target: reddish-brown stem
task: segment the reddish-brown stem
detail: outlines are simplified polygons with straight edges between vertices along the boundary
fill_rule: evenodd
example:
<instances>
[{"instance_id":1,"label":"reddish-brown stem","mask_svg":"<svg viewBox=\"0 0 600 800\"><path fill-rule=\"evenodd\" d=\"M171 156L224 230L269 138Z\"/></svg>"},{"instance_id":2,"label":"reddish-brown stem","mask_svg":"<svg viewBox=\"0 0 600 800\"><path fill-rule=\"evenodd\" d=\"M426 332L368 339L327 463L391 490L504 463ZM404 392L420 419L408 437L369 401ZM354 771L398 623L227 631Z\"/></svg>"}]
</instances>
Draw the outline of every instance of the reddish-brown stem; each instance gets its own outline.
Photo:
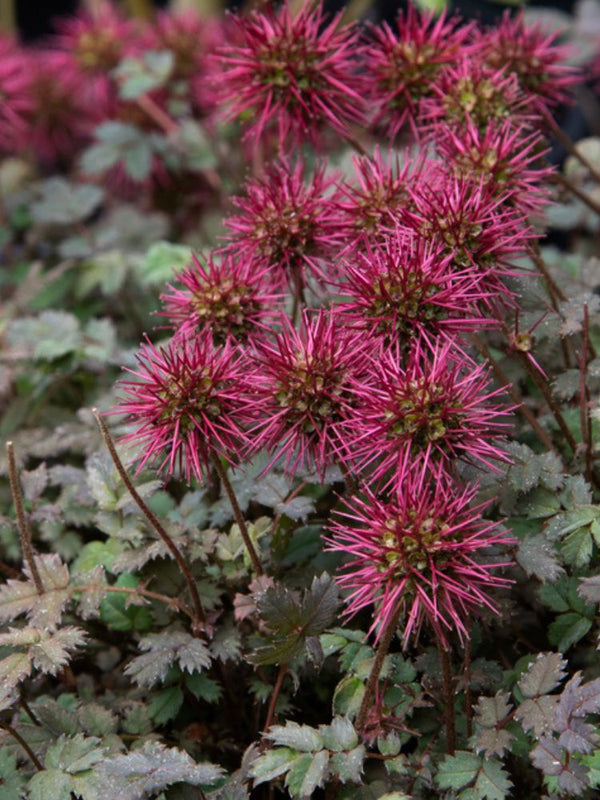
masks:
<instances>
[{"instance_id":1,"label":"reddish-brown stem","mask_svg":"<svg viewBox=\"0 0 600 800\"><path fill-rule=\"evenodd\" d=\"M93 407L92 411L99 425L103 438L115 467L131 496L143 514L170 551L177 563L189 589L195 613L192 625L192 629L195 634L199 634L205 627L205 615L197 588L194 579L184 558L173 540L162 525L154 513L139 494L130 479L117 452L110 434L97 409Z\"/></svg>"},{"instance_id":2,"label":"reddish-brown stem","mask_svg":"<svg viewBox=\"0 0 600 800\"><path fill-rule=\"evenodd\" d=\"M580 357L580 420L582 439L585 446L585 462L586 466L585 470L586 480L591 483L594 477L593 472L593 448L591 422L589 411L589 395L587 387L587 371L589 328L589 313L587 303L584 306L584 316L582 332L582 343Z\"/></svg>"},{"instance_id":3,"label":"reddish-brown stem","mask_svg":"<svg viewBox=\"0 0 600 800\"><path fill-rule=\"evenodd\" d=\"M399 606L388 620L382 632L368 679L365 688L364 694L356 720L355 727L357 731L361 732L365 725L366 719L385 658L397 629L401 610Z\"/></svg>"},{"instance_id":4,"label":"reddish-brown stem","mask_svg":"<svg viewBox=\"0 0 600 800\"><path fill-rule=\"evenodd\" d=\"M136 99L138 106L169 136L179 131L179 126L176 121L171 118L149 95L145 94Z\"/></svg>"},{"instance_id":5,"label":"reddish-brown stem","mask_svg":"<svg viewBox=\"0 0 600 800\"><path fill-rule=\"evenodd\" d=\"M275 716L275 711L277 700L281 691L284 678L288 671L288 664L281 664L276 679L271 696L264 726L264 730L266 733L273 723Z\"/></svg>"},{"instance_id":6,"label":"reddish-brown stem","mask_svg":"<svg viewBox=\"0 0 600 800\"><path fill-rule=\"evenodd\" d=\"M464 651L464 672L465 694L465 712L467 731L468 738L472 735L473 723L473 705L471 685L471 654L470 631L465 640Z\"/></svg>"},{"instance_id":7,"label":"reddish-brown stem","mask_svg":"<svg viewBox=\"0 0 600 800\"><path fill-rule=\"evenodd\" d=\"M28 756L38 771L44 770L44 767L30 747L20 734L10 725L0 721L0 727L6 731L17 741Z\"/></svg>"},{"instance_id":8,"label":"reddish-brown stem","mask_svg":"<svg viewBox=\"0 0 600 800\"><path fill-rule=\"evenodd\" d=\"M359 155L363 157L368 156L368 153L361 143L349 134L345 134L343 138Z\"/></svg>"},{"instance_id":9,"label":"reddish-brown stem","mask_svg":"<svg viewBox=\"0 0 600 800\"><path fill-rule=\"evenodd\" d=\"M100 588L107 593L128 594L132 596L138 595L150 599L154 599L164 603L171 608L178 612L180 611L185 614L193 621L195 620L195 615L193 611L178 598L168 596L140 587L120 587L101 584L97 585L90 585L78 585L71 588L71 594L76 594L79 592L91 592L96 591Z\"/></svg>"},{"instance_id":10,"label":"reddish-brown stem","mask_svg":"<svg viewBox=\"0 0 600 800\"><path fill-rule=\"evenodd\" d=\"M437 646L441 669L443 694L443 710L446 728L447 744L447 751L449 755L453 755L456 748L456 739L454 709L454 694L452 684L451 664L448 650L442 639L440 632L435 630Z\"/></svg>"},{"instance_id":11,"label":"reddish-brown stem","mask_svg":"<svg viewBox=\"0 0 600 800\"><path fill-rule=\"evenodd\" d=\"M494 358L485 344L476 334L471 334L471 339L477 349L486 359L490 365L494 374L498 380L503 386L517 406L517 410L528 421L541 443L551 452L557 452L550 437L543 427L542 427L533 413L524 403L522 398L516 388Z\"/></svg>"},{"instance_id":12,"label":"reddish-brown stem","mask_svg":"<svg viewBox=\"0 0 600 800\"><path fill-rule=\"evenodd\" d=\"M17 523L23 556L28 565L36 590L40 595L44 593L44 587L35 560L34 552L31 539L31 532L27 522L23 506L23 501L17 468L15 459L13 443L7 441L6 446L10 486L17 518Z\"/></svg>"},{"instance_id":13,"label":"reddish-brown stem","mask_svg":"<svg viewBox=\"0 0 600 800\"><path fill-rule=\"evenodd\" d=\"M349 496L355 495L359 489L359 483L357 477L350 471L346 465L340 462L339 466L343 476L345 486L346 494Z\"/></svg>"},{"instance_id":14,"label":"reddish-brown stem","mask_svg":"<svg viewBox=\"0 0 600 800\"><path fill-rule=\"evenodd\" d=\"M556 139L564 146L568 153L581 163L589 172L596 182L600 183L600 173L592 163L578 150L576 145L566 133L559 126L549 112L544 113L545 120Z\"/></svg>"},{"instance_id":15,"label":"reddish-brown stem","mask_svg":"<svg viewBox=\"0 0 600 800\"><path fill-rule=\"evenodd\" d=\"M564 188L565 188L581 201L593 211L600 216L600 204L576 186L561 174L557 173L552 176L553 180Z\"/></svg>"},{"instance_id":16,"label":"reddish-brown stem","mask_svg":"<svg viewBox=\"0 0 600 800\"><path fill-rule=\"evenodd\" d=\"M307 485L307 481L304 480L285 498L284 503L286 505L292 502L295 498L299 496L300 494ZM282 515L281 514L277 514L274 519L273 524L273 530L276 531L278 530L280 520Z\"/></svg>"},{"instance_id":17,"label":"reddish-brown stem","mask_svg":"<svg viewBox=\"0 0 600 800\"><path fill-rule=\"evenodd\" d=\"M534 241L529 245L529 250L532 260L546 283L547 289L554 308L558 311L558 301L562 302L567 299L562 290L550 273L540 251L538 242Z\"/></svg>"},{"instance_id":18,"label":"reddish-brown stem","mask_svg":"<svg viewBox=\"0 0 600 800\"><path fill-rule=\"evenodd\" d=\"M227 493L233 512L235 518L254 569L257 575L263 575L264 571L253 544L250 537L247 526L238 503L235 493L224 468L217 453L213 451L213 463L222 485Z\"/></svg>"},{"instance_id":19,"label":"reddish-brown stem","mask_svg":"<svg viewBox=\"0 0 600 800\"><path fill-rule=\"evenodd\" d=\"M542 394L560 429L572 452L575 453L577 446L574 438L554 398L548 385L535 366L530 361L524 352L516 351L521 362Z\"/></svg>"},{"instance_id":20,"label":"reddish-brown stem","mask_svg":"<svg viewBox=\"0 0 600 800\"><path fill-rule=\"evenodd\" d=\"M41 723L33 711L28 704L24 697L21 695L19 698L19 704L25 712L29 717L35 726L40 727Z\"/></svg>"}]
</instances>

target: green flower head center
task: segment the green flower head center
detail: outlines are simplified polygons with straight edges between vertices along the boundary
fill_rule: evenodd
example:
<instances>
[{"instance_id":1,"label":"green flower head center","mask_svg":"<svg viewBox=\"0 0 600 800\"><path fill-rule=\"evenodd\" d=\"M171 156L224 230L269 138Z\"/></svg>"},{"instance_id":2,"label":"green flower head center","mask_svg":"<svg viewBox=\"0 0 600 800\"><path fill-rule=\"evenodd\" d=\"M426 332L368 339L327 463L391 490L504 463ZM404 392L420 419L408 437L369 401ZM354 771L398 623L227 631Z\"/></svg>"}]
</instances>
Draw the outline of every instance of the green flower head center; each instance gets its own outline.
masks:
<instances>
[{"instance_id":1,"label":"green flower head center","mask_svg":"<svg viewBox=\"0 0 600 800\"><path fill-rule=\"evenodd\" d=\"M236 337L244 337L252 327L252 318L259 309L259 305L255 300L252 288L246 284L235 283L230 277L224 277L220 284L200 288L193 293L190 303L191 308L197 319L199 324L211 323L214 327L218 338L222 338L221 334L229 333Z\"/></svg>"},{"instance_id":2,"label":"green flower head center","mask_svg":"<svg viewBox=\"0 0 600 800\"><path fill-rule=\"evenodd\" d=\"M305 355L298 355L294 366L279 382L276 398L280 407L288 409L290 422L298 424L306 434L322 429L324 425L340 419L346 393L343 387L343 375L336 373L325 359L319 363L316 359L308 361Z\"/></svg>"},{"instance_id":3,"label":"green flower head center","mask_svg":"<svg viewBox=\"0 0 600 800\"><path fill-rule=\"evenodd\" d=\"M535 55L522 48L518 43L505 40L500 49L491 52L486 56L486 61L493 69L502 69L515 75L520 85L523 89L535 92L539 90L547 80L547 75L542 61Z\"/></svg>"},{"instance_id":4,"label":"green flower head center","mask_svg":"<svg viewBox=\"0 0 600 800\"><path fill-rule=\"evenodd\" d=\"M395 180L391 186L376 185L372 189L361 196L357 203L360 215L356 220L356 226L363 230L374 231L381 225L382 220L393 219L395 211L402 205L406 203L407 193L403 183Z\"/></svg>"},{"instance_id":5,"label":"green flower head center","mask_svg":"<svg viewBox=\"0 0 600 800\"><path fill-rule=\"evenodd\" d=\"M116 67L120 59L121 47L110 31L97 30L82 33L77 42L75 51L77 59L83 69L91 71L107 71Z\"/></svg>"},{"instance_id":6,"label":"green flower head center","mask_svg":"<svg viewBox=\"0 0 600 800\"><path fill-rule=\"evenodd\" d=\"M397 392L385 413L389 438L409 439L416 450L424 449L431 443L443 439L447 433L458 425L460 418L456 411L456 404L449 406L447 391L442 385L421 378L410 381Z\"/></svg>"},{"instance_id":7,"label":"green flower head center","mask_svg":"<svg viewBox=\"0 0 600 800\"><path fill-rule=\"evenodd\" d=\"M442 309L429 300L438 292L439 287L424 280L422 274L414 271L407 271L401 276L388 273L383 275L373 285L373 293L370 307L367 312L371 317L383 319L379 327L387 330L390 326L390 321L394 319L397 330L402 333L410 334L414 333L414 321L429 322L442 317Z\"/></svg>"},{"instance_id":8,"label":"green flower head center","mask_svg":"<svg viewBox=\"0 0 600 800\"><path fill-rule=\"evenodd\" d=\"M436 233L445 245L445 254L453 256L455 265L460 268L471 266L474 262L473 256L477 253L477 262L481 259L477 251L480 247L479 242L480 237L484 230L484 226L476 222L471 222L466 219L454 219L441 216L436 216L435 221L425 223L422 227L424 234Z\"/></svg>"},{"instance_id":9,"label":"green flower head center","mask_svg":"<svg viewBox=\"0 0 600 800\"><path fill-rule=\"evenodd\" d=\"M464 123L468 117L479 127L483 129L488 125L490 119L504 119L509 115L510 111L503 93L498 88L491 79L484 79L476 83L471 76L466 76L458 81L449 93L445 96L444 101L447 117L454 122Z\"/></svg>"},{"instance_id":10,"label":"green flower head center","mask_svg":"<svg viewBox=\"0 0 600 800\"><path fill-rule=\"evenodd\" d=\"M194 418L200 414L216 419L221 413L221 403L216 395L220 387L214 380L209 368L206 367L195 372L187 372L179 376L178 380L172 379L165 383L157 393L157 397L161 402L162 410L159 418L162 423L177 420L184 431L194 429Z\"/></svg>"},{"instance_id":11,"label":"green flower head center","mask_svg":"<svg viewBox=\"0 0 600 800\"><path fill-rule=\"evenodd\" d=\"M288 91L292 86L306 93L322 90L323 84L323 79L320 69L320 55L311 48L303 38L294 39L286 37L275 43L271 43L258 54L260 66L257 78L261 84L269 86L273 91L277 99L283 100L287 105L299 103L292 92Z\"/></svg>"},{"instance_id":12,"label":"green flower head center","mask_svg":"<svg viewBox=\"0 0 600 800\"><path fill-rule=\"evenodd\" d=\"M262 254L269 258L273 264L288 258L292 255L298 257L308 254L313 248L316 225L314 213L308 213L292 203L288 203L282 208L278 208L271 204L264 209L260 219L254 227L254 237L257 241Z\"/></svg>"},{"instance_id":13,"label":"green flower head center","mask_svg":"<svg viewBox=\"0 0 600 800\"><path fill-rule=\"evenodd\" d=\"M532 351L533 347L533 336L527 332L522 332L524 333L519 333L514 336L514 345L516 349L520 352L527 353Z\"/></svg>"},{"instance_id":14,"label":"green flower head center","mask_svg":"<svg viewBox=\"0 0 600 800\"><path fill-rule=\"evenodd\" d=\"M445 534L448 530L448 526L442 518L431 516L417 518L417 514L413 511L408 511L406 518L392 517L386 520L380 540L384 550L382 569L387 572L391 566L398 578L414 569L422 571L427 569L430 565L432 560L437 563L444 558L444 551L448 538Z\"/></svg>"},{"instance_id":15,"label":"green flower head center","mask_svg":"<svg viewBox=\"0 0 600 800\"><path fill-rule=\"evenodd\" d=\"M482 178L486 183L492 180L496 184L505 184L511 178L511 173L506 162L501 161L498 151L492 147L490 147L482 151L476 147L472 147L467 151L460 154L455 158L455 166L457 174L461 177L471 177Z\"/></svg>"},{"instance_id":16,"label":"green flower head center","mask_svg":"<svg viewBox=\"0 0 600 800\"><path fill-rule=\"evenodd\" d=\"M398 91L389 105L394 109L403 108L406 104L406 93L415 101L429 93L433 81L441 66L435 59L436 52L433 44L423 43L419 45L412 41L396 43L393 50L390 54L390 59L383 69L379 82L380 88L387 92Z\"/></svg>"}]
</instances>

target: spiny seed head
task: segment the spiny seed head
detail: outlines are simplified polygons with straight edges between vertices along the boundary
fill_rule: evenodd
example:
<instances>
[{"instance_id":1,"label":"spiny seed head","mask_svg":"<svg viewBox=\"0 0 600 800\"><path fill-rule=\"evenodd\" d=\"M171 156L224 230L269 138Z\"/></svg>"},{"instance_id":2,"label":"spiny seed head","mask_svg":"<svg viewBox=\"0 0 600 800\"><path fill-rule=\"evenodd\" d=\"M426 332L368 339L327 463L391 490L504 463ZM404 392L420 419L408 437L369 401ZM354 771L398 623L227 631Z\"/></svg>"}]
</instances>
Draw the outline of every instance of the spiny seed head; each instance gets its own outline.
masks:
<instances>
[{"instance_id":1,"label":"spiny seed head","mask_svg":"<svg viewBox=\"0 0 600 800\"><path fill-rule=\"evenodd\" d=\"M321 4L305 4L296 15L291 11L290 4L286 1L278 11L268 6L264 11L255 11L244 17L236 17L238 39L234 46L224 49L220 60L223 70L221 80L223 100L230 104L229 118L240 117L247 129L247 137L254 141L262 140L267 133L277 136L279 149L287 149L307 140L317 145L322 128L328 127L344 135L349 123L363 121L363 100L359 89L361 82L357 76L354 54L358 34L354 26L340 26L340 15L326 25Z\"/></svg>"},{"instance_id":2,"label":"spiny seed head","mask_svg":"<svg viewBox=\"0 0 600 800\"><path fill-rule=\"evenodd\" d=\"M405 473L388 500L383 500L366 488L362 498L349 499L346 510L336 512L326 540L329 549L341 552L349 558L337 580L341 587L348 591L346 615L353 616L365 607L374 606L372 628L378 638L400 609L404 644L417 635L426 620L444 641L449 633L456 632L462 640L467 636L467 619L485 609L497 610L488 592L511 583L494 573L508 563L498 560L487 561L480 554L485 548L513 543L497 523L486 522L481 518L485 505L472 505L478 487L460 488L441 473L431 473L427 467L416 468L412 465Z\"/></svg>"},{"instance_id":3,"label":"spiny seed head","mask_svg":"<svg viewBox=\"0 0 600 800\"><path fill-rule=\"evenodd\" d=\"M84 9L71 18L62 19L57 25L58 33L53 42L56 49L72 55L79 68L90 75L106 73L117 66L125 48L125 44L133 34L133 27L124 20L111 3L103 2L95 4L94 10Z\"/></svg>"},{"instance_id":4,"label":"spiny seed head","mask_svg":"<svg viewBox=\"0 0 600 800\"><path fill-rule=\"evenodd\" d=\"M364 240L377 241L394 229L411 205L410 189L427 180L430 163L424 156L413 159L406 157L403 163L397 151L382 154L377 146L371 156L353 157L354 179L352 183L341 183L339 188L345 197L340 204L346 227L348 240L345 250L351 255L362 245Z\"/></svg>"},{"instance_id":5,"label":"spiny seed head","mask_svg":"<svg viewBox=\"0 0 600 800\"><path fill-rule=\"evenodd\" d=\"M334 189L335 176L326 177L323 165L318 166L312 176L305 182L306 166L300 158L294 165L285 159L268 169L266 177L249 182L246 187L246 196L237 198L233 201L242 213L226 220L226 224L232 232L232 244L241 259L253 260L264 267L271 267L280 281L296 282L307 270L320 280L329 277L322 271L327 267L331 272L333 256L341 249L344 239L344 230L339 208L340 193Z\"/></svg>"},{"instance_id":6,"label":"spiny seed head","mask_svg":"<svg viewBox=\"0 0 600 800\"><path fill-rule=\"evenodd\" d=\"M322 475L327 467L340 457L349 417L354 403L353 384L362 369L361 358L366 345L364 338L337 325L335 318L324 310L313 316L304 313L299 331L295 330L286 318L282 318L282 330L272 342L266 340L258 344L257 352L258 368L248 378L259 420L252 432L253 449L264 447L276 453L275 459L284 454L287 468L292 473L299 467L314 468Z\"/></svg>"},{"instance_id":7,"label":"spiny seed head","mask_svg":"<svg viewBox=\"0 0 600 800\"><path fill-rule=\"evenodd\" d=\"M520 92L516 77L499 69L493 70L472 57L465 57L455 65L449 66L442 72L434 90L435 94L423 101L422 107L425 124L436 124L443 120L452 127L458 129L470 123L482 131L492 122L498 124L509 118L514 122L523 123L527 121L525 96Z\"/></svg>"},{"instance_id":8,"label":"spiny seed head","mask_svg":"<svg viewBox=\"0 0 600 800\"><path fill-rule=\"evenodd\" d=\"M513 16L506 12L499 24L483 32L476 44L486 64L493 69L502 70L515 76L522 91L526 94L528 101L541 111L565 102L568 98L568 88L580 80L578 71L566 63L572 53L571 48L558 45L557 40L560 35L558 31L550 32L544 31L541 24L527 24L522 13Z\"/></svg>"},{"instance_id":9,"label":"spiny seed head","mask_svg":"<svg viewBox=\"0 0 600 800\"><path fill-rule=\"evenodd\" d=\"M367 381L356 388L359 399L354 428L355 436L348 444L358 469L369 470L373 481L383 480L384 486L397 485L403 478L407 464L432 464L447 470L456 459L482 464L491 469L498 469L494 462L508 460L498 441L508 426L507 409L490 401L502 390L490 390L488 375L484 366L475 364L449 342L428 344L417 338L407 358L402 357L398 348L384 350L374 363Z\"/></svg>"},{"instance_id":10,"label":"spiny seed head","mask_svg":"<svg viewBox=\"0 0 600 800\"><path fill-rule=\"evenodd\" d=\"M502 198L503 202L524 212L537 211L547 198L548 190L543 184L552 168L543 168L541 160L546 151L540 132L517 125L510 119L499 124L491 123L482 131L471 123L458 129L444 124L439 126L436 131L437 149L446 160L454 174L460 179L472 181L476 186L484 184L493 196Z\"/></svg>"},{"instance_id":11,"label":"spiny seed head","mask_svg":"<svg viewBox=\"0 0 600 800\"><path fill-rule=\"evenodd\" d=\"M477 182L459 177L440 168L437 179L428 185L419 186L411 192L414 204L413 209L404 215L403 222L433 244L438 243L444 254L450 256L457 271L473 268L481 274L480 286L487 292L494 293L509 301L512 294L502 281L503 276L519 274L509 259L514 255L521 252L532 233L522 215L505 204L508 194L499 196L482 181Z\"/></svg>"},{"instance_id":12,"label":"spiny seed head","mask_svg":"<svg viewBox=\"0 0 600 800\"><path fill-rule=\"evenodd\" d=\"M138 462L138 470L148 465L169 475L175 474L202 479L216 454L235 464L244 436L239 421L245 401L241 381L243 366L241 355L228 343L221 347L215 347L210 330L196 336L173 338L166 347L157 348L149 342L143 345L137 357L138 368L130 371L135 379L122 381L118 387L123 394L115 413L127 414L136 429L122 439L140 446L141 452Z\"/></svg>"},{"instance_id":13,"label":"spiny seed head","mask_svg":"<svg viewBox=\"0 0 600 800\"><path fill-rule=\"evenodd\" d=\"M193 254L191 264L180 274L176 285L170 285L170 292L161 295L165 310L163 314L170 319L177 331L177 335L185 337L206 329L210 331L216 344L221 344L230 338L242 343L265 327L276 311L280 297L267 290L268 270L255 263L236 258L233 252L223 251L203 259Z\"/></svg>"},{"instance_id":14,"label":"spiny seed head","mask_svg":"<svg viewBox=\"0 0 600 800\"><path fill-rule=\"evenodd\" d=\"M458 272L454 267L453 256L446 253L441 245L428 241L408 228L397 225L392 232L382 235L381 242L373 246L367 241L360 252L352 258L349 254L343 270L344 279L340 286L341 291L351 299L338 305L338 312L353 326L380 337L383 345L406 345L416 337L427 336L431 338L455 338L458 332L477 329L486 324L480 304L487 299L487 292L480 288L481 277L473 267Z\"/></svg>"},{"instance_id":15,"label":"spiny seed head","mask_svg":"<svg viewBox=\"0 0 600 800\"><path fill-rule=\"evenodd\" d=\"M368 83L368 99L374 110L373 126L383 129L392 138L396 137L404 125L408 122L414 135L418 137L418 120L421 101L432 94L439 75L444 66L455 61L459 51L463 51L472 26L466 25L459 26L456 18L448 20L444 12L436 19L432 13L419 12L410 3L406 14L400 12L395 30L386 23L370 28L371 40L365 50L366 71L371 77Z\"/></svg>"}]
</instances>

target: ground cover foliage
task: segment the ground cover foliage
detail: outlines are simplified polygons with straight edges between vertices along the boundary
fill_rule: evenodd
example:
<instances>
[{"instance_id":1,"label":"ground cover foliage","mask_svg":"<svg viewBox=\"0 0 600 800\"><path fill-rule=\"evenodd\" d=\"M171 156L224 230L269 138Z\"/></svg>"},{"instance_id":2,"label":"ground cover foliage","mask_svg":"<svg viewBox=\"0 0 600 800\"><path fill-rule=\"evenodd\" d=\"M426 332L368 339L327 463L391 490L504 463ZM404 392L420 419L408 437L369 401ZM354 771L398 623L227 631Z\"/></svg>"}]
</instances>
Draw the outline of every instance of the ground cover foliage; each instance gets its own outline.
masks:
<instances>
[{"instance_id":1,"label":"ground cover foliage","mask_svg":"<svg viewBox=\"0 0 600 800\"><path fill-rule=\"evenodd\" d=\"M271 6L210 19L170 10L149 21L125 18L109 4L97 3L60 27L43 47L28 51L7 36L0 37L0 168L3 314L0 324L0 429L6 448L0 456L0 797L18 800L165 800L321 797L364 800L594 797L600 786L599 550L600 519L598 454L600 139L570 143L553 119L584 86L562 34L516 14L487 29L453 16L408 9L391 25L355 24L349 14L329 19L318 4ZM548 148L558 141L568 154L563 165L551 166ZM584 50L593 71L594 42Z\"/></svg>"}]
</instances>

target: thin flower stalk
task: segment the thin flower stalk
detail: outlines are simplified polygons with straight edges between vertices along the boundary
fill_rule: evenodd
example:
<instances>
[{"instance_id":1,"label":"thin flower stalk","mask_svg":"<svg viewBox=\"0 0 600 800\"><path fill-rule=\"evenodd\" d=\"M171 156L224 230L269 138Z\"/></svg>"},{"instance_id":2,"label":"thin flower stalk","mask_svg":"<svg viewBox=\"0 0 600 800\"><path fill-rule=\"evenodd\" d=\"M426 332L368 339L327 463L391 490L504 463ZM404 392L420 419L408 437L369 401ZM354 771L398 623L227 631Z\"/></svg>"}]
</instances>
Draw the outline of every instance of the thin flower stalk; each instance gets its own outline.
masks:
<instances>
[{"instance_id":1,"label":"thin flower stalk","mask_svg":"<svg viewBox=\"0 0 600 800\"><path fill-rule=\"evenodd\" d=\"M103 438L115 467L132 498L172 554L188 586L195 612L195 616L193 628L194 633L198 634L205 629L206 619L199 593L194 579L187 563L181 552L162 524L137 491L130 478L116 450L114 443L106 425L97 409L92 409L93 413L99 425Z\"/></svg>"},{"instance_id":2,"label":"thin flower stalk","mask_svg":"<svg viewBox=\"0 0 600 800\"><path fill-rule=\"evenodd\" d=\"M17 524L23 556L28 568L37 591L40 595L44 593L44 586L35 560L35 556L31 539L31 531L24 512L22 494L17 470L13 442L6 442L6 449L8 464L10 486L17 517Z\"/></svg>"}]
</instances>

